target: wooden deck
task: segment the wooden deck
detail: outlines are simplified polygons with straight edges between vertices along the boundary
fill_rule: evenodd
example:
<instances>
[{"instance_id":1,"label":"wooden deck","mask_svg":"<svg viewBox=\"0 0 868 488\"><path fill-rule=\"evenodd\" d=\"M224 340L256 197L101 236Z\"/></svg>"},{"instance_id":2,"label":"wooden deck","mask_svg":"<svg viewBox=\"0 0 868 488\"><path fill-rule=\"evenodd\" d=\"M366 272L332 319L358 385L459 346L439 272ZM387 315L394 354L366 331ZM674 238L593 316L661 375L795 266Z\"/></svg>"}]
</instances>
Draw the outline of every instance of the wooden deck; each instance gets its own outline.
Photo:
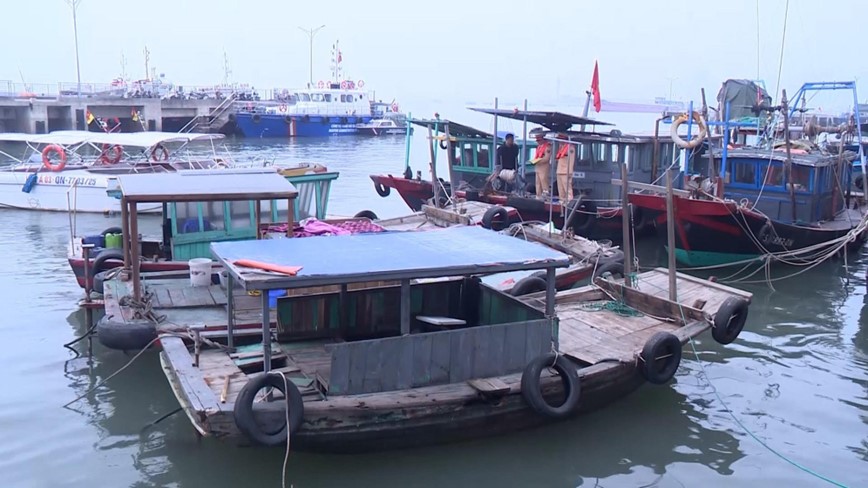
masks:
<instances>
[{"instance_id":1,"label":"wooden deck","mask_svg":"<svg viewBox=\"0 0 868 488\"><path fill-rule=\"evenodd\" d=\"M488 210L497 205L474 201L457 201L454 207L450 205L442 209L424 205L421 211L410 215L377 221L377 224L389 230L405 231L410 230L426 230L449 227L455 225L475 225L481 222L484 215ZM504 207L508 213L514 213L515 209L511 207Z\"/></svg>"},{"instance_id":2,"label":"wooden deck","mask_svg":"<svg viewBox=\"0 0 868 488\"><path fill-rule=\"evenodd\" d=\"M658 298L653 306L657 313L622 314L606 308L607 304L622 298L613 293L594 285L557 294L556 313L559 319L558 338L558 349L563 353L585 363L594 364L607 361L634 362L648 339L656 332L665 331L675 334L683 343L709 328L709 322L703 319L705 313L711 319L727 298L733 296L750 301L752 294L737 289L678 273L677 277L678 303L667 310L668 298L668 275L666 269L660 268L639 274L638 291ZM539 308L543 306L539 293L520 298ZM630 304L630 299L624 299L631 307L644 308L636 304Z\"/></svg>"}]
</instances>

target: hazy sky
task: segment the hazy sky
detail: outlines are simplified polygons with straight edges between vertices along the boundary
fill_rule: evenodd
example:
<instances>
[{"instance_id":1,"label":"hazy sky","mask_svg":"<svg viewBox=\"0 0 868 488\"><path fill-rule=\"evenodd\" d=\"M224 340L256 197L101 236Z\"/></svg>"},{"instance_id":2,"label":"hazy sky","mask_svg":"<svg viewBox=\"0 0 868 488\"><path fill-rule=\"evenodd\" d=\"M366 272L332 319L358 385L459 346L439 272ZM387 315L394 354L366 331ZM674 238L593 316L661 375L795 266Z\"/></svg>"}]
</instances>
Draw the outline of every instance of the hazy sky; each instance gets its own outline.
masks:
<instances>
[{"instance_id":1,"label":"hazy sky","mask_svg":"<svg viewBox=\"0 0 868 488\"><path fill-rule=\"evenodd\" d=\"M675 99L697 99L703 86L712 100L726 78L762 78L773 95L777 83L786 0L666 1L508 1L356 1L304 2L285 0L148 0L140 3L121 0L82 0L77 10L82 82L108 82L121 73L121 54L127 58L126 72L134 79L145 77L143 48L149 48L151 65L177 85L206 85L222 82L224 48L230 60L233 81L252 83L255 87L300 86L308 80L308 36L297 28L326 25L314 39L314 80L327 78L331 44L340 39L346 75L363 81L383 99L425 100L426 109L442 101L488 103L498 95L508 106L528 97L531 107L558 94L581 96L589 85L595 59L599 60L602 98L644 102L673 92ZM792 94L803 81L846 79L868 80L868 64L860 56L865 44L863 24L868 15L868 3L858 0L790 1L780 85ZM0 80L22 81L19 69L28 83L76 80L71 9L65 0L3 1L3 28L0 33ZM759 12L759 74L757 70L757 8Z\"/></svg>"}]
</instances>

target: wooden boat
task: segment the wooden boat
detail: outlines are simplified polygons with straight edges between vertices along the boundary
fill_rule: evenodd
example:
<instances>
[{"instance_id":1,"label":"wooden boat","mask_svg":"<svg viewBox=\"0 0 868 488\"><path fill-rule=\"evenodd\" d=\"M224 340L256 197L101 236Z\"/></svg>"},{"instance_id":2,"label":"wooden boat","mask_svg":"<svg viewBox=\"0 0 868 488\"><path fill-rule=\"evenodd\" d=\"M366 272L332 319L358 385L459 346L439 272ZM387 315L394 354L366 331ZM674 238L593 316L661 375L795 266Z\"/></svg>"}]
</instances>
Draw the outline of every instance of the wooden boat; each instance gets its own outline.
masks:
<instances>
[{"instance_id":1,"label":"wooden boat","mask_svg":"<svg viewBox=\"0 0 868 488\"><path fill-rule=\"evenodd\" d=\"M606 133L584 131L584 125L611 125L604 122L557 112L473 109L496 116L522 120L541 125L544 129L541 133L552 141L556 133L566 134L568 143L576 146L577 155L572 180L574 199L568 202L556 197L556 184L549 193L551 197L535 197L535 167L528 162L533 156L537 144L533 141L515 141L522 149L520 163L525 177L509 182L493 176L495 147L502 140L484 131L445 119L411 119L411 123L428 129L446 153L449 164L451 184L440 178L441 195L452 193L460 198L515 208L524 220L553 221L558 228L564 228L565 220L569 219L568 228L578 235L598 240L604 239L620 242L622 235L620 189L611 186L611 179L619 174L621 163L628 163L628 179L649 184L656 180L664 167L669 165L676 150L672 141L667 137L635 136L613 131ZM424 180L418 172L415 178L407 160L404 175L371 175L377 194L386 198L394 188L409 207L415 211L434 198L434 184ZM651 230L650 221L637 214L633 216L633 226L639 232ZM572 130L572 126L580 126L581 130ZM433 204L444 206L442 201Z\"/></svg>"},{"instance_id":2,"label":"wooden boat","mask_svg":"<svg viewBox=\"0 0 868 488\"><path fill-rule=\"evenodd\" d=\"M710 266L746 262L767 256L779 261L803 265L843 252L861 249L868 235L864 198L850 191L853 162L865 159L859 146L859 154L843 150L843 143L829 149L820 148L813 139L791 139L789 127L785 125L779 141L763 145L733 147L729 138L732 128L739 126L727 116L723 125L724 138L720 147L715 146L701 158L705 164L701 167L688 167L683 190L675 190L674 201L676 258L690 266ZM665 188L630 183L641 192L629 194L629 201L659 224L666 223ZM786 92L780 108L766 107L787 114ZM858 124L841 129L857 131L857 140L862 138Z\"/></svg>"},{"instance_id":3,"label":"wooden boat","mask_svg":"<svg viewBox=\"0 0 868 488\"><path fill-rule=\"evenodd\" d=\"M475 226L458 226L435 232L380 233L316 238L223 242L211 244L212 253L230 274L226 304L188 303L213 289L146 280L145 290L135 290L117 316L131 317L138 300L178 296L189 302L155 306L152 310L189 331L160 334L162 370L194 427L203 435L295 449L346 452L442 442L511 431L569 417L606 404L629 393L645 381L665 384L677 370L683 343L712 327L715 339L728 343L735 339L744 324L751 295L725 286L678 274L679 302L665 299L667 274L660 269L639 275L639 289L598 278L591 287L555 293L553 274L570 263L567 255ZM480 282L479 275L531 269L544 270L549 277L547 291L516 298ZM295 267L295 276L242 266L244 260L261 261L262 268ZM258 311L237 306L254 291L260 292ZM238 323L258 315L261 330L238 330ZM268 297L273 290L287 290L272 312ZM229 328L217 332L212 325L224 322ZM270 394L259 395L265 387L273 388Z\"/></svg>"},{"instance_id":4,"label":"wooden boat","mask_svg":"<svg viewBox=\"0 0 868 488\"><path fill-rule=\"evenodd\" d=\"M253 206L253 195L247 205L238 204L227 213L220 191L208 193L207 200L191 203L184 198L196 190L187 186L184 179L166 179L166 185L177 184L164 200L151 205L162 209L162 235L136 237L137 242L142 248L140 266L141 271L162 271L187 270L189 259L210 257L208 246L211 242L224 240L255 239L257 235L255 223L256 211ZM225 181L218 174L277 173L284 176L294 187L298 193L294 206L294 222L313 217L323 220L326 216L331 185L339 176L339 172L329 172L324 166L303 164L296 167L282 167L272 166L261 169L224 169L211 178L215 181ZM105 273L123 265L122 250L106 246L106 235L123 234L120 227L110 227L97 234L79 236L75 228L74 212L70 217L73 227L68 261L79 285L85 289L88 273L91 279L90 287L102 294L102 280ZM285 222L286 203L270 201L263 204L260 214L264 225L270 222ZM119 203L124 197L123 185L109 191ZM88 250L88 261L86 266L83 243L91 243L94 247Z\"/></svg>"},{"instance_id":5,"label":"wooden boat","mask_svg":"<svg viewBox=\"0 0 868 488\"><path fill-rule=\"evenodd\" d=\"M568 289L585 280L608 273L617 276L624 276L624 253L606 241L599 242L536 223L508 223L521 219L516 209L477 201L456 200L442 209L428 204L422 206L421 211L408 215L386 219L377 219L375 213L365 210L355 216L373 218L374 223L385 230L396 231L424 231L441 229L461 225L477 225L522 239L543 244L571 256L571 266L556 271L556 290ZM488 284L516 296L544 290L546 286L545 273L523 271L491 276Z\"/></svg>"}]
</instances>

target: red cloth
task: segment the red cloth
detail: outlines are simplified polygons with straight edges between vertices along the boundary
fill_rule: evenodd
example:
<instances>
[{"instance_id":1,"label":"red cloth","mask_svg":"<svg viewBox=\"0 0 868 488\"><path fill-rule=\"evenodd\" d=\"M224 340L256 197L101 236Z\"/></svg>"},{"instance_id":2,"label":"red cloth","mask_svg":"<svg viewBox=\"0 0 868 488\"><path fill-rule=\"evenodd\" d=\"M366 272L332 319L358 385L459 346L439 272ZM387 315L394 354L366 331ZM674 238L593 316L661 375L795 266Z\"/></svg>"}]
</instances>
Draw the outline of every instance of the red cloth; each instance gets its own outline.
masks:
<instances>
[{"instance_id":1,"label":"red cloth","mask_svg":"<svg viewBox=\"0 0 868 488\"><path fill-rule=\"evenodd\" d=\"M599 81L598 64L595 60L595 66L592 78L591 88L593 96L593 101L594 107L596 112L600 112L601 108L601 98L599 86Z\"/></svg>"}]
</instances>

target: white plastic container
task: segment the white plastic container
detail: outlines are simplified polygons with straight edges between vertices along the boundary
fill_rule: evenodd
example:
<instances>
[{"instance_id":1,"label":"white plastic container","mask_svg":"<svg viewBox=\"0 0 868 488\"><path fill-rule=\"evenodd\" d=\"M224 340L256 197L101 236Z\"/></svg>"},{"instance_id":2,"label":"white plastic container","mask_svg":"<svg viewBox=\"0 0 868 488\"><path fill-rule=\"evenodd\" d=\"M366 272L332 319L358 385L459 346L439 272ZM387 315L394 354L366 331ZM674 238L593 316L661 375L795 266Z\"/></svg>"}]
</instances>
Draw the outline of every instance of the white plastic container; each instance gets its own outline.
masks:
<instances>
[{"instance_id":1,"label":"white plastic container","mask_svg":"<svg viewBox=\"0 0 868 488\"><path fill-rule=\"evenodd\" d=\"M211 282L212 260L207 258L195 258L188 261L190 272L191 285L194 287L210 286Z\"/></svg>"}]
</instances>

